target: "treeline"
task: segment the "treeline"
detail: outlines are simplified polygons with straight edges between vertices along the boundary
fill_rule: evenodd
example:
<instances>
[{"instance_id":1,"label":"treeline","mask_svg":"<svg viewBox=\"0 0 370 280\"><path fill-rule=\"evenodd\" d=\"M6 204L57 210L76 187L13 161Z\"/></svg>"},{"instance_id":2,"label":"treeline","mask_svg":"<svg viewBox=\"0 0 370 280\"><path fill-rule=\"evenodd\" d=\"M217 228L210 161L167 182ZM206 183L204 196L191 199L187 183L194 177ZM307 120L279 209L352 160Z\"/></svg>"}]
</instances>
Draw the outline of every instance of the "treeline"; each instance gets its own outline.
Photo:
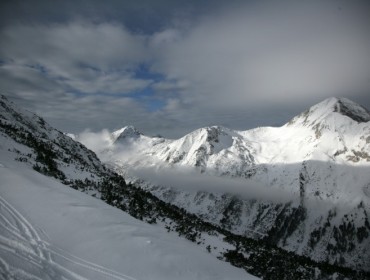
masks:
<instances>
[{"instance_id":1,"label":"treeline","mask_svg":"<svg viewBox=\"0 0 370 280\"><path fill-rule=\"evenodd\" d=\"M212 224L204 221L195 215L187 212L183 209L173 205L164 202L150 193L136 186L130 184L126 184L123 178L116 174L107 179L101 186L101 199L105 200L106 202L127 212L134 217L150 223L155 223L159 220L166 221L166 227L168 231L173 231L193 242L200 244L204 244L203 233L211 235L224 235L224 241L235 246L235 250L229 250L223 253L222 259L229 262L233 265L244 269L248 272L264 279L370 279L370 274L362 271L356 271L336 265L332 265L326 262L322 263L315 262L309 258L297 255L279 248L266 240L256 240L234 234L226 230ZM299 207L293 213L297 218L305 215L304 210ZM206 250L211 251L210 245Z\"/></svg>"}]
</instances>

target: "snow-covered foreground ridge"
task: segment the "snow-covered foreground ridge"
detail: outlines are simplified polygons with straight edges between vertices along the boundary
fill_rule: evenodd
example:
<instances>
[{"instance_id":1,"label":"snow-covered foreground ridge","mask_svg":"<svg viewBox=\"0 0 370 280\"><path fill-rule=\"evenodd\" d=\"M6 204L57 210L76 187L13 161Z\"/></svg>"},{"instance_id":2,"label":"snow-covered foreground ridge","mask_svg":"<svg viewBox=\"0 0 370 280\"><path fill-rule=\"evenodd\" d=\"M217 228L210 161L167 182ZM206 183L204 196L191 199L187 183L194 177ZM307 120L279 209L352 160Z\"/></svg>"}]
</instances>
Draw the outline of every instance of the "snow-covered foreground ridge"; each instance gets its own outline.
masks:
<instances>
[{"instance_id":1,"label":"snow-covered foreground ridge","mask_svg":"<svg viewBox=\"0 0 370 280\"><path fill-rule=\"evenodd\" d=\"M370 265L370 171L370 113L363 107L345 98L329 98L313 106L281 127L261 127L245 131L237 131L217 126L198 129L176 140L145 136L132 126L124 127L105 138L105 145L95 150L101 159L113 166L119 172L136 181L162 200L174 204L200 216L204 219L239 234L259 239L266 236L280 247L308 256L318 261L328 261L362 269L369 269ZM297 212L298 207L304 207L304 213Z\"/></svg>"},{"instance_id":2,"label":"snow-covered foreground ridge","mask_svg":"<svg viewBox=\"0 0 370 280\"><path fill-rule=\"evenodd\" d=\"M0 169L1 182L0 187L0 279L112 279L123 280L146 279L255 279L241 270L219 261L189 242L170 235L160 227L146 224L131 217L125 213L85 194L76 191L31 170L23 169L21 165L7 162ZM5 159L2 154L1 163Z\"/></svg>"},{"instance_id":3,"label":"snow-covered foreground ridge","mask_svg":"<svg viewBox=\"0 0 370 280\"><path fill-rule=\"evenodd\" d=\"M123 178L115 174L102 165L93 152L48 125L44 120L1 97L0 102L0 279L128 279L257 279L244 271L217 259L217 252L211 254L204 248L173 233L168 233L164 226L167 222L166 213L159 213L156 208L169 211L167 205L158 205L143 193L125 184ZM233 245L222 242L222 238L214 237L206 242L232 250ZM153 222L160 218L162 222L152 226L130 216L140 217L143 221L149 219ZM146 199L147 205L151 206L150 211L142 208L142 199ZM169 217L172 226L176 226L178 222ZM176 215L182 220L181 213ZM122 211L130 212L131 216Z\"/></svg>"}]
</instances>

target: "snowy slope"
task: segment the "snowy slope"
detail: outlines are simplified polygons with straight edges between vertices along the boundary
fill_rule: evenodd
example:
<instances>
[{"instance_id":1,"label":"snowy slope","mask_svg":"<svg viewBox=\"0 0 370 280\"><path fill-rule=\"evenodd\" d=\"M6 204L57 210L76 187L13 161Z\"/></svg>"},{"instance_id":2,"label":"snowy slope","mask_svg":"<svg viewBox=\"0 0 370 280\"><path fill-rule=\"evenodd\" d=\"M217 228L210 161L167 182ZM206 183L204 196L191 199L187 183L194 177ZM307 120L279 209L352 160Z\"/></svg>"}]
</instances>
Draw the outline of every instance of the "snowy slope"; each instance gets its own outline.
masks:
<instances>
[{"instance_id":1,"label":"snowy slope","mask_svg":"<svg viewBox=\"0 0 370 280\"><path fill-rule=\"evenodd\" d=\"M102 201L86 195L65 186L55 180L44 176L13 161L11 153L0 148L0 279L125 279L129 280L140 279L257 279L243 271L218 260L199 248L194 244L170 234L160 227L146 224L133 218L127 214L106 204Z\"/></svg>"},{"instance_id":2,"label":"snowy slope","mask_svg":"<svg viewBox=\"0 0 370 280\"><path fill-rule=\"evenodd\" d=\"M113 137L108 149L98 155L118 171L135 181L146 182L146 188L165 201L184 208L206 220L222 226L236 233L260 239L267 236L274 244L320 261L328 260L333 263L339 263L362 269L368 269L370 265L370 226L368 217L370 212L370 114L365 108L345 98L330 98L313 106L281 127L262 127L245 131L235 131L222 127L208 127L199 129L179 139L174 140L145 136L132 127L129 130L137 132L124 135L125 141L116 141L120 136ZM225 182L224 191L200 188L196 192L196 186L204 185L204 180L163 180L159 182L149 177L141 176L142 170L151 170L159 177L170 174L174 177L183 178L183 171L194 170L206 176L221 176L225 178L242 178L246 186L257 183L266 187L262 192L267 192L266 197L242 196L228 193L233 182ZM291 202L270 199L269 188L273 194L279 191L287 197L291 197ZM184 185L189 184L190 188L175 189L179 184ZM298 220L289 227L286 223L294 219Z\"/></svg>"},{"instance_id":3,"label":"snowy slope","mask_svg":"<svg viewBox=\"0 0 370 280\"><path fill-rule=\"evenodd\" d=\"M234 246L223 241L223 235L216 232L211 237L204 231L198 232L195 239L192 232L203 225L193 218L197 225L192 225L188 220L192 217L180 209L161 204L159 200L147 193L126 184L124 179L103 165L93 152L63 133L51 127L42 118L15 105L4 97L0 96L0 245L0 279L209 279L250 278L246 272L216 259ZM204 248L208 244L217 245L220 249L209 252ZM151 226L135 219L130 216L158 225ZM165 226L171 226L176 233L169 233ZM203 246L195 246L197 240L202 239ZM182 221L186 222L186 228L180 228ZM81 193L73 189L92 195L94 198Z\"/></svg>"},{"instance_id":4,"label":"snowy slope","mask_svg":"<svg viewBox=\"0 0 370 280\"><path fill-rule=\"evenodd\" d=\"M106 171L105 167L101 163L93 151L88 149L83 145L50 126L47 122L38 116L8 101L5 97L0 95L0 130L3 136L2 142L4 147L9 145L13 152L18 154L17 160L21 161L31 167L36 164L41 167L44 165L46 169L40 170L48 175L56 177L62 180L65 179L72 180L89 178L94 181L94 177L98 177ZM14 139L18 143L13 146Z\"/></svg>"}]
</instances>

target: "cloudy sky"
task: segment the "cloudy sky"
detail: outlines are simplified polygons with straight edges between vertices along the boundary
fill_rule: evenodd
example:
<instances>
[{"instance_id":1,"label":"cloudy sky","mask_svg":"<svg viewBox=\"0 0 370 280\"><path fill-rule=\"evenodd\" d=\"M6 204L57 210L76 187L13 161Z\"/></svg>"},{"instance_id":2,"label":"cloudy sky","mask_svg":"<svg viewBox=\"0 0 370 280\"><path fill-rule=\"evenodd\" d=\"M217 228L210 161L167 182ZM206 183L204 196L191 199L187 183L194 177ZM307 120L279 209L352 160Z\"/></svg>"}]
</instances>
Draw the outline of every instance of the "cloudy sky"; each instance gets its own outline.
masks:
<instances>
[{"instance_id":1,"label":"cloudy sky","mask_svg":"<svg viewBox=\"0 0 370 280\"><path fill-rule=\"evenodd\" d=\"M169 137L178 137L196 128L211 125L221 125L236 129L245 129L265 125L279 126L306 108L330 96L345 96L370 109L370 1L351 0L291 1L230 1L122 0L93 1L5 0L0 2L0 92L13 101L44 117L49 123L66 132L78 133L86 129L93 131L117 129L126 125L133 125L147 135L160 134Z\"/></svg>"}]
</instances>

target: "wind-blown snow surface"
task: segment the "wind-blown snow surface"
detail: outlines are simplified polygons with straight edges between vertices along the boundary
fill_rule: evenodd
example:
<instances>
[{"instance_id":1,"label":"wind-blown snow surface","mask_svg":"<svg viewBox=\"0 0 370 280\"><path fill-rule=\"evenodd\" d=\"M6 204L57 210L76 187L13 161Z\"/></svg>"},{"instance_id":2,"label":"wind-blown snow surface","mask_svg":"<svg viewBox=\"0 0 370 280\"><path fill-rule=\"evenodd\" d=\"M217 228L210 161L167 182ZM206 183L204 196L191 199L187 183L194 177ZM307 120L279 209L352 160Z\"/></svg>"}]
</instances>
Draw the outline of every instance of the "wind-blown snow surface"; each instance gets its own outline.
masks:
<instances>
[{"instance_id":1,"label":"wind-blown snow surface","mask_svg":"<svg viewBox=\"0 0 370 280\"><path fill-rule=\"evenodd\" d=\"M368 218L370 212L370 113L363 107L345 98L329 98L318 104L313 106L281 127L262 127L245 131L237 131L217 126L201 128L175 140L145 136L132 127L126 127L112 134L106 142L108 144L95 150L102 159L133 180L141 179L146 181L147 189L162 199L185 209L234 232L257 238L268 235L279 246L311 257L316 260L335 262L361 269L370 269L370 226ZM305 207L305 217L294 217L297 207ZM298 220L293 227L283 226L284 222L289 224L294 218ZM176 187L171 190L165 187Z\"/></svg>"},{"instance_id":2,"label":"wind-blown snow surface","mask_svg":"<svg viewBox=\"0 0 370 280\"><path fill-rule=\"evenodd\" d=\"M170 234L158 226L149 225L135 219L123 212L106 204L102 201L69 188L53 179L42 175L13 160L14 154L0 148L0 279L113 279L140 280L149 279L257 279L226 263L219 261L192 243Z\"/></svg>"}]
</instances>

